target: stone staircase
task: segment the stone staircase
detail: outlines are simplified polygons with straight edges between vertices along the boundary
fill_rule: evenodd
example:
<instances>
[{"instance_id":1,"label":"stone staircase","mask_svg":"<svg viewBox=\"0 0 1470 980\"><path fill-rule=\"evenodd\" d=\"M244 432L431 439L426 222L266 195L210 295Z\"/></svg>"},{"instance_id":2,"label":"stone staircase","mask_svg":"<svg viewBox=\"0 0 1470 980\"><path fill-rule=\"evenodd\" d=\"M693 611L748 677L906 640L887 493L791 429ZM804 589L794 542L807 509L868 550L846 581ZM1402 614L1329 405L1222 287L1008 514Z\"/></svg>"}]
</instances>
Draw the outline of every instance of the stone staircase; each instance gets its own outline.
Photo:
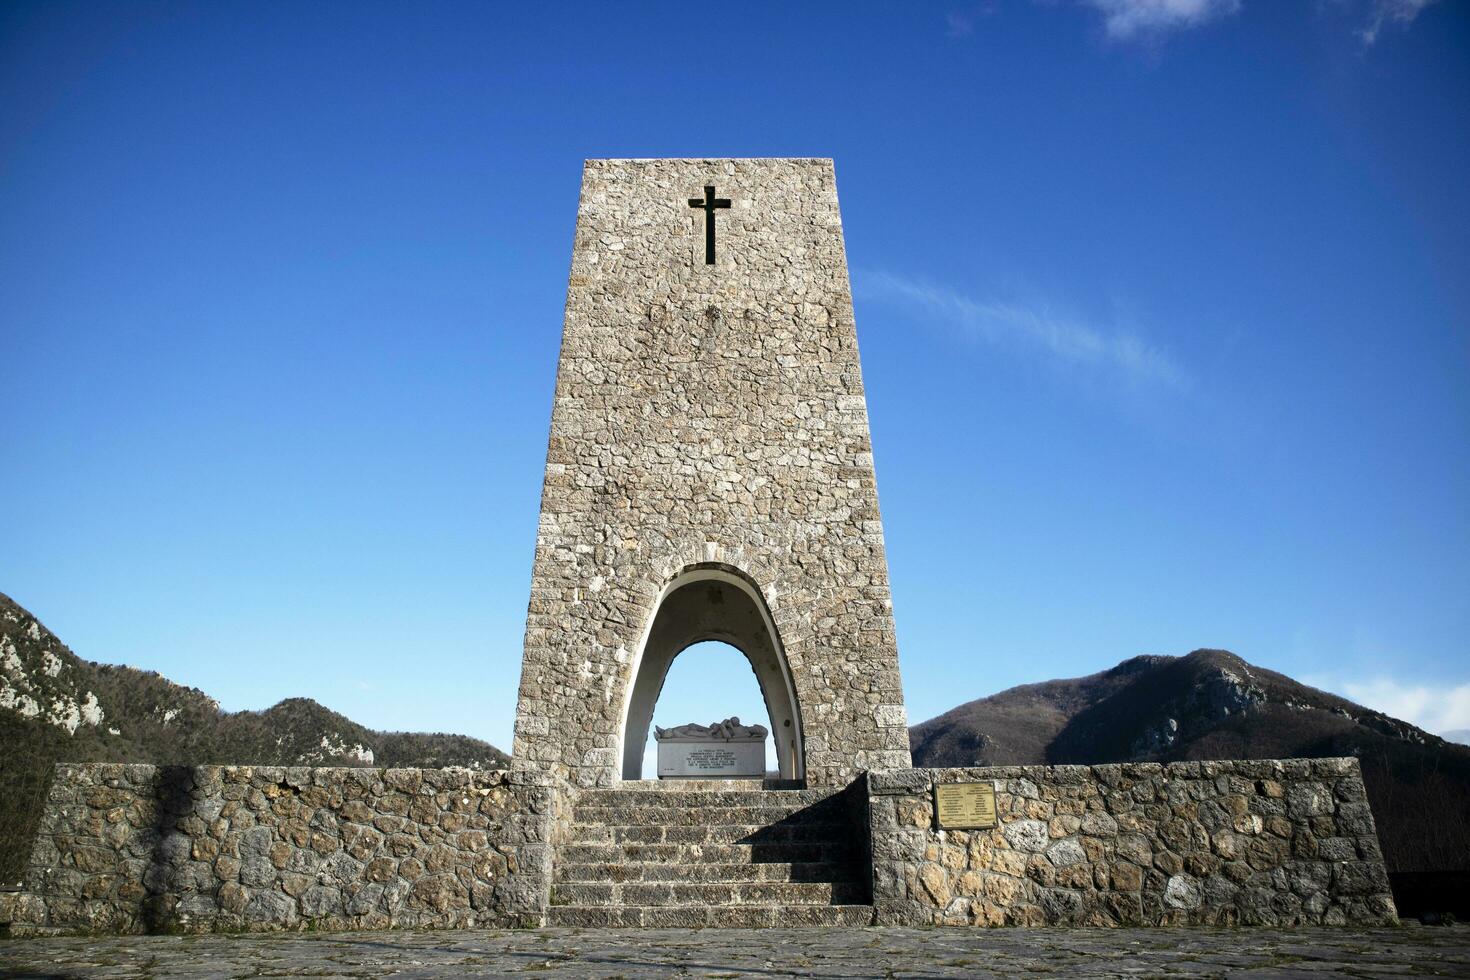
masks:
<instances>
[{"instance_id":1,"label":"stone staircase","mask_svg":"<svg viewBox=\"0 0 1470 980\"><path fill-rule=\"evenodd\" d=\"M626 782L616 789L583 790L575 803L567 839L557 847L548 924L554 926L625 927L743 927L869 924L873 912L852 818L840 790L805 790L775 781L745 780Z\"/></svg>"}]
</instances>

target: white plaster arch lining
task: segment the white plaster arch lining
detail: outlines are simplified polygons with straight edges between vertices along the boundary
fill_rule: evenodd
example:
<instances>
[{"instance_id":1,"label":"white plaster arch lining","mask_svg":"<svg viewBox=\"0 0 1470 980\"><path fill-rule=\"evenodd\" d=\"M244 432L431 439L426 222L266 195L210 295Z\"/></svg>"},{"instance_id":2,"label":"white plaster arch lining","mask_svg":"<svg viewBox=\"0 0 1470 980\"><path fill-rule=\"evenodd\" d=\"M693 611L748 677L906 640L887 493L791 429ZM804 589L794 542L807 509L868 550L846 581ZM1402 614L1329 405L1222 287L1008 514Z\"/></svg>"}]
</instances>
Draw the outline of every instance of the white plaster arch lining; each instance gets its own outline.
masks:
<instances>
[{"instance_id":1,"label":"white plaster arch lining","mask_svg":"<svg viewBox=\"0 0 1470 980\"><path fill-rule=\"evenodd\" d=\"M800 707L788 660L779 632L760 588L739 570L727 565L711 563L689 566L671 578L659 592L629 665L618 737L617 758L621 759L620 779L633 780L642 778L643 754L655 706L672 661L689 646L707 640L717 640L733 646L747 658L757 678L773 728L779 770L783 779L801 780L805 777L805 751ZM705 623L692 630L659 635L667 600L690 586L703 582L714 582L737 589L757 611L764 628L762 638Z\"/></svg>"}]
</instances>

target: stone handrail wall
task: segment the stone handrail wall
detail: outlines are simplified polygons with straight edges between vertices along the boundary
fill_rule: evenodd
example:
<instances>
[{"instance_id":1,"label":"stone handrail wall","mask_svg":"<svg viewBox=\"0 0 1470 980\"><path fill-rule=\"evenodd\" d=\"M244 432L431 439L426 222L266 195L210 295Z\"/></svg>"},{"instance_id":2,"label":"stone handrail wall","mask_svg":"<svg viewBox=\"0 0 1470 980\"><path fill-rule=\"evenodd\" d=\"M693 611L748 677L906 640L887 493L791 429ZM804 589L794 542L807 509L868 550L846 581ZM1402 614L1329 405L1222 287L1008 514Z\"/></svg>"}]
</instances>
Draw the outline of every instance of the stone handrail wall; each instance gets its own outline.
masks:
<instances>
[{"instance_id":1,"label":"stone handrail wall","mask_svg":"<svg viewBox=\"0 0 1470 980\"><path fill-rule=\"evenodd\" d=\"M867 777L876 923L914 925L1224 925L1391 924L1398 921L1357 759L1339 759L871 771ZM941 830L934 825L933 784L990 780L994 784L998 827L986 830Z\"/></svg>"},{"instance_id":2,"label":"stone handrail wall","mask_svg":"<svg viewBox=\"0 0 1470 980\"><path fill-rule=\"evenodd\" d=\"M11 933L89 932L245 931L290 928L354 929L401 927L541 926L549 899L553 842L559 813L567 805L553 777L541 773L467 770L241 767L158 767L147 765L58 765L22 894L10 896Z\"/></svg>"}]
</instances>

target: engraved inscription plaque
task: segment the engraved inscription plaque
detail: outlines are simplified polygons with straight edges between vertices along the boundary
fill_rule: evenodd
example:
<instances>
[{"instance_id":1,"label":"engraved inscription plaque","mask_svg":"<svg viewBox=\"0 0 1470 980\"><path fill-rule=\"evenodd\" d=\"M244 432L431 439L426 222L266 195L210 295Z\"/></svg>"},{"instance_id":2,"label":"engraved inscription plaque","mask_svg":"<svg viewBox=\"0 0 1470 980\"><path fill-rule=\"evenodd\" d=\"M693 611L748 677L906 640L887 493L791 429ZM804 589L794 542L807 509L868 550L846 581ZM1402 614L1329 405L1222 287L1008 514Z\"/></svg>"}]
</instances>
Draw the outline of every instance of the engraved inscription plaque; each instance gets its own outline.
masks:
<instances>
[{"instance_id":1,"label":"engraved inscription plaque","mask_svg":"<svg viewBox=\"0 0 1470 980\"><path fill-rule=\"evenodd\" d=\"M685 757L686 767L692 770L705 771L726 771L734 768L737 764L738 760L735 752L724 748L702 748L688 752Z\"/></svg>"},{"instance_id":2,"label":"engraved inscription plaque","mask_svg":"<svg viewBox=\"0 0 1470 980\"><path fill-rule=\"evenodd\" d=\"M665 737L659 739L657 753L657 774L660 779L697 778L741 778L762 777L765 772L765 734L760 737L713 741L707 738L689 738Z\"/></svg>"},{"instance_id":3,"label":"engraved inscription plaque","mask_svg":"<svg viewBox=\"0 0 1470 980\"><path fill-rule=\"evenodd\" d=\"M959 783L935 785L934 794L937 825L942 829L983 829L995 827L997 823L994 784L988 781L979 783Z\"/></svg>"}]
</instances>

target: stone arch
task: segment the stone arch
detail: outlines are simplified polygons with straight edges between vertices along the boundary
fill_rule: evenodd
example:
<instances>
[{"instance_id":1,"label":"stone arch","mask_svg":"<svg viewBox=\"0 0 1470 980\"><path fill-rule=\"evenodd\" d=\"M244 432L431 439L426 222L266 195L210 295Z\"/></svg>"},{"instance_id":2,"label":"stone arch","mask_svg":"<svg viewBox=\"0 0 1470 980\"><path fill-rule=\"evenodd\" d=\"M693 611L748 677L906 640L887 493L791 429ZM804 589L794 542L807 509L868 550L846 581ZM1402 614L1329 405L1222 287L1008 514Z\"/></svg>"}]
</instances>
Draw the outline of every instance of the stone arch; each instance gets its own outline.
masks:
<instances>
[{"instance_id":1,"label":"stone arch","mask_svg":"<svg viewBox=\"0 0 1470 980\"><path fill-rule=\"evenodd\" d=\"M692 644L708 640L722 641L740 651L749 661L768 709L781 777L789 779L805 778L805 749L799 698L779 629L763 590L756 580L734 566L715 561L705 561L685 566L667 577L654 602L645 629L630 662L620 728L618 753L621 779L642 779L642 760L654 709L673 660Z\"/></svg>"}]
</instances>

